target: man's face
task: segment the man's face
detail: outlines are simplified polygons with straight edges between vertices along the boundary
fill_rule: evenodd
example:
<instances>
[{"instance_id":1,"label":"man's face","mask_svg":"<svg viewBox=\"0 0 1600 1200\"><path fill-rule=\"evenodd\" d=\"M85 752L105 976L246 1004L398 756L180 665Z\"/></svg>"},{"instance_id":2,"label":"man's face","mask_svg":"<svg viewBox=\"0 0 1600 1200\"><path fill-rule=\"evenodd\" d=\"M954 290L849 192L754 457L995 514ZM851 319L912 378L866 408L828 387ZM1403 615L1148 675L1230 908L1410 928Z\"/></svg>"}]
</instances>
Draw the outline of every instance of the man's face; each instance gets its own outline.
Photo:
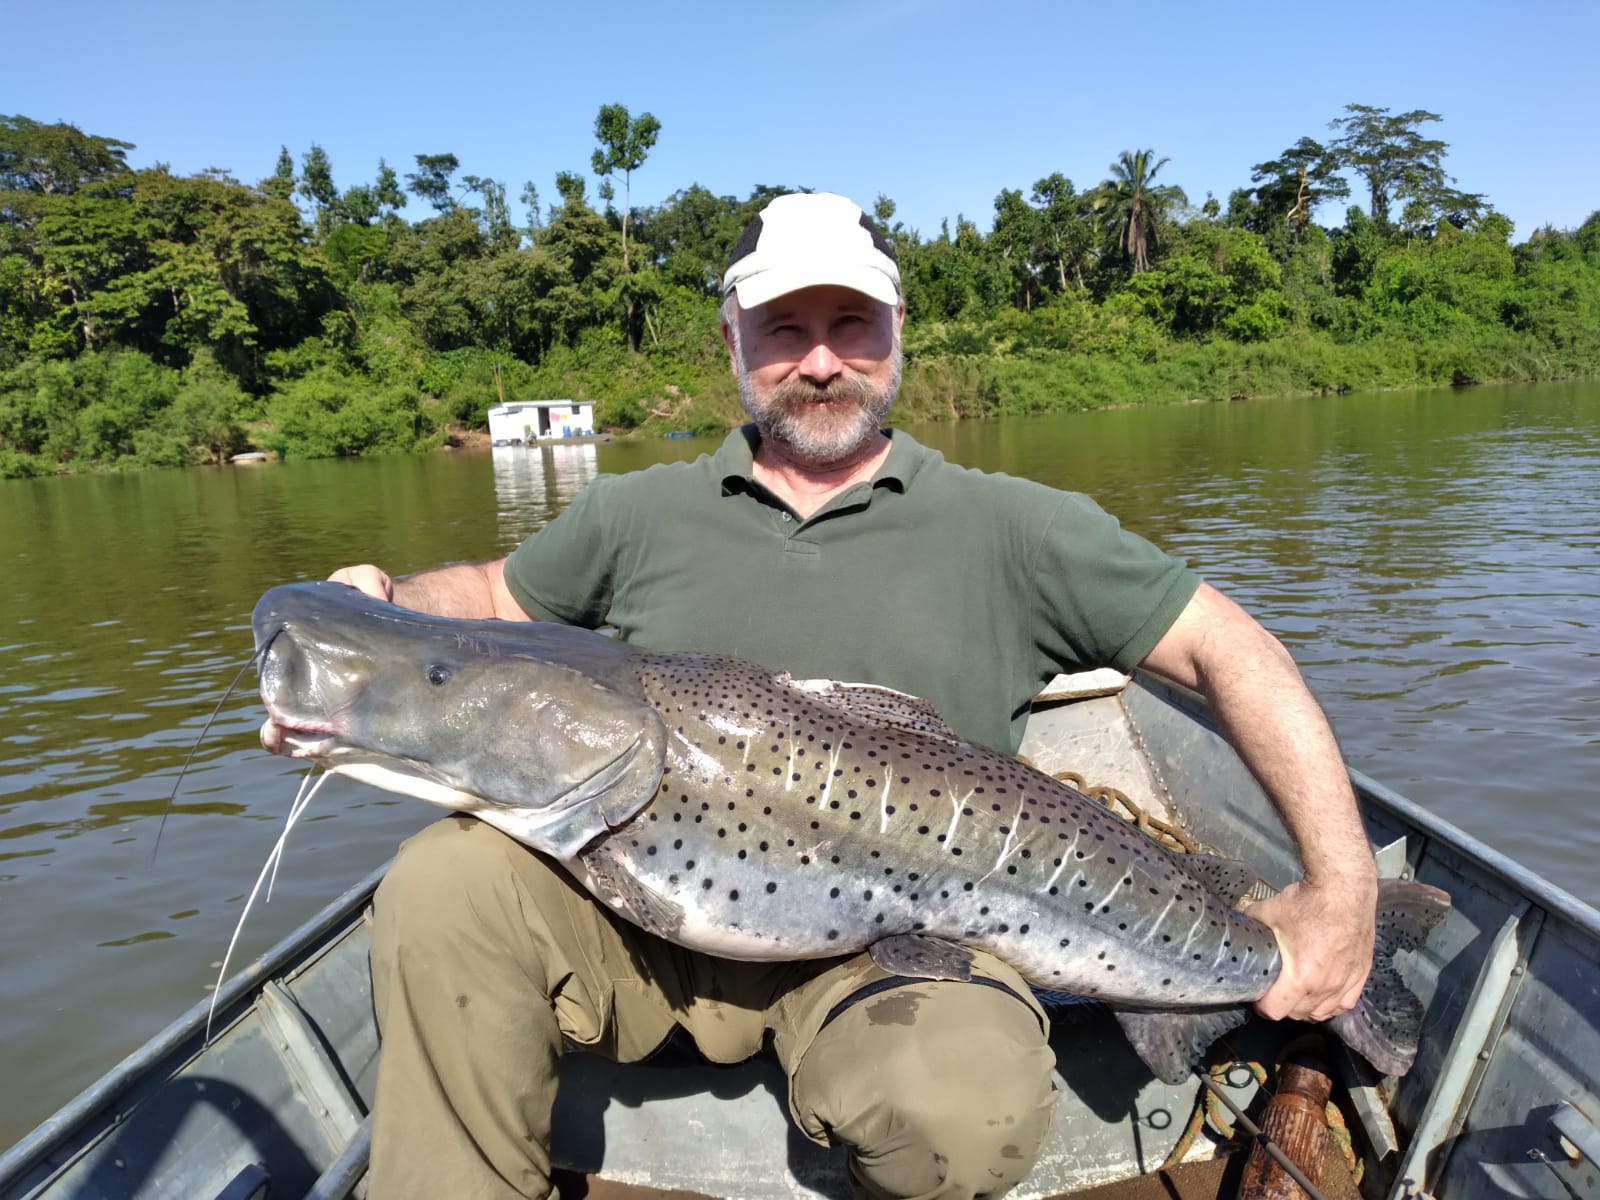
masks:
<instances>
[{"instance_id":1,"label":"man's face","mask_svg":"<svg viewBox=\"0 0 1600 1200\"><path fill-rule=\"evenodd\" d=\"M829 286L800 290L753 309L737 309L737 328L724 327L744 406L766 440L781 443L787 456L805 466L830 467L847 461L876 438L900 384L901 362L899 335L902 312L849 289Z\"/></svg>"}]
</instances>

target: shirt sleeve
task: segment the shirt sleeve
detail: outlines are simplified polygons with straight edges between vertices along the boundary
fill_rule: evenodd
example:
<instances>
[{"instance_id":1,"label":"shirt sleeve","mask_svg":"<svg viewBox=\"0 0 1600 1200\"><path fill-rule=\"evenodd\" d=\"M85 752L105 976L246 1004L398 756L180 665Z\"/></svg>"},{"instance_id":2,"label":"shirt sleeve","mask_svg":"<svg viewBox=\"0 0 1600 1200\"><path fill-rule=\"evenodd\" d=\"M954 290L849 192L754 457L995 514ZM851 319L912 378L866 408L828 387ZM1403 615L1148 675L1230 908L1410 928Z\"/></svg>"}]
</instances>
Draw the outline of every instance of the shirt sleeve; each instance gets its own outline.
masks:
<instances>
[{"instance_id":1,"label":"shirt sleeve","mask_svg":"<svg viewBox=\"0 0 1600 1200\"><path fill-rule=\"evenodd\" d=\"M615 569L607 513L610 507L611 477L599 477L582 490L564 512L520 544L506 561L505 578L508 589L527 613L536 619L594 628L605 623L614 587Z\"/></svg>"},{"instance_id":2,"label":"shirt sleeve","mask_svg":"<svg viewBox=\"0 0 1600 1200\"><path fill-rule=\"evenodd\" d=\"M1053 662L1068 667L1110 666L1128 672L1138 665L1172 625L1199 587L1200 577L1184 563L1123 526L1086 496L1065 492L1041 533L1032 564L1037 609L1033 615L1036 647Z\"/></svg>"}]
</instances>

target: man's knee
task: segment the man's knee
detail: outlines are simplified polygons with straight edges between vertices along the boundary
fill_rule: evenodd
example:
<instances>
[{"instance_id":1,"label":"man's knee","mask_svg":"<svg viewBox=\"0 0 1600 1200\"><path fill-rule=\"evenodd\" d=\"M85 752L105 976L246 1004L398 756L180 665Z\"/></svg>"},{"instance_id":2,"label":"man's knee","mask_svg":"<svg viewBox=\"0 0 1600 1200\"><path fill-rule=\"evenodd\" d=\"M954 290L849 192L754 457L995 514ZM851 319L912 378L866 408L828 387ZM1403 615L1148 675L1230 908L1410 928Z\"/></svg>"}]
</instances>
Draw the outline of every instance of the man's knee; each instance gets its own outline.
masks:
<instances>
[{"instance_id":1,"label":"man's knee","mask_svg":"<svg viewBox=\"0 0 1600 1200\"><path fill-rule=\"evenodd\" d=\"M1034 1011L1002 991L970 985L916 984L883 993L844 1011L817 1039L796 1073L796 1094L823 1133L853 1146L852 1173L860 1187L871 1196L970 1198L1001 1195L1025 1177L1038 1157L1054 1106L1053 1057Z\"/></svg>"},{"instance_id":2,"label":"man's knee","mask_svg":"<svg viewBox=\"0 0 1600 1200\"><path fill-rule=\"evenodd\" d=\"M417 953L447 958L472 957L500 946L520 946L536 933L539 922L561 919L567 911L562 894L570 887L559 868L473 817L450 817L437 822L405 841L375 895L372 937L374 960L384 963L399 955Z\"/></svg>"}]
</instances>

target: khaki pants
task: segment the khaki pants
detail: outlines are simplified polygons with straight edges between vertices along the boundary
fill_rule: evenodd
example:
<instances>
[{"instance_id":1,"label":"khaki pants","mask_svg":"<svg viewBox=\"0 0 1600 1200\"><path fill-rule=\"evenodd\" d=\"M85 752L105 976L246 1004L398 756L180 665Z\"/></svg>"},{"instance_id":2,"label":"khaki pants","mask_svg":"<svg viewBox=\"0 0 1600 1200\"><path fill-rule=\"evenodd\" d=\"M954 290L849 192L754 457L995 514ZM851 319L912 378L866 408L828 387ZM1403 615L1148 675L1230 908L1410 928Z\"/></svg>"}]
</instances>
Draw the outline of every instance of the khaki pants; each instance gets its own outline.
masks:
<instances>
[{"instance_id":1,"label":"khaki pants","mask_svg":"<svg viewBox=\"0 0 1600 1200\"><path fill-rule=\"evenodd\" d=\"M1007 987L917 981L872 995L828 1018L837 1004L884 974L867 956L794 964L729 962L673 946L615 918L556 866L475 819L452 816L405 842L375 901L372 958L376 1007L384 1043L376 1097L371 1194L375 1200L421 1197L469 1200L551 1196L548 1144L557 1059L565 1038L621 1062L641 1060L680 1025L713 1062L737 1062L759 1051L767 1035L790 1081L790 1115L808 1137L851 1147L850 1174L858 1196L970 1198L1000 1196L1030 1171L1047 1130L1055 1099L1044 1018L1023 982L1004 964L980 954L977 972Z\"/></svg>"}]
</instances>

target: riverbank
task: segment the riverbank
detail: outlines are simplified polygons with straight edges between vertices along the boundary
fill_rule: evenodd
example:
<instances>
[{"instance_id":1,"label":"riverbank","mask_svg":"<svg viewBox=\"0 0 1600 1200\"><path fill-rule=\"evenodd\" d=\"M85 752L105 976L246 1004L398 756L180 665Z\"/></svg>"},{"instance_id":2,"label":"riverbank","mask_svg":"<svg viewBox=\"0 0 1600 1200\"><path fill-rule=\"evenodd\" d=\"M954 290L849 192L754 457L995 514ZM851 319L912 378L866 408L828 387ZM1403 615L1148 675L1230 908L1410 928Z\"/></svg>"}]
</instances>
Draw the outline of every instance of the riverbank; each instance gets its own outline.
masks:
<instances>
[{"instance_id":1,"label":"riverbank","mask_svg":"<svg viewBox=\"0 0 1600 1200\"><path fill-rule=\"evenodd\" d=\"M1283 399L1363 392L1404 392L1429 388L1600 378L1600 344L1554 349L1519 335L1431 344L1390 337L1348 344L1310 333L1298 333L1268 342L1248 344L1220 341L1200 344L1165 341L1143 353L1114 355L1061 351L1021 354L925 355L909 337L902 387L893 412L898 421L939 421L1253 399ZM745 419L734 385L720 374L695 392L676 388L654 404L646 394L628 401L623 411L649 413L626 433L647 438L686 428L707 437L734 427ZM581 388L585 380L569 376L561 382Z\"/></svg>"},{"instance_id":2,"label":"riverbank","mask_svg":"<svg viewBox=\"0 0 1600 1200\"><path fill-rule=\"evenodd\" d=\"M1303 330L1255 343L1137 338L1113 351L1075 345L1014 350L994 330L970 329L980 352L949 354L950 329L931 325L907 330L904 379L894 412L898 422L963 420L1160 405L1197 403L1600 377L1600 336L1557 343L1511 331L1433 342L1391 335L1350 342ZM314 374L293 384L283 400L258 404L258 418L221 431L203 456L174 454L161 434L192 411L217 383L157 367L136 355L81 356L65 387L59 370L0 393L0 409L54 404L58 423L108 425L107 408L140 393L147 416L142 426L123 413L126 453L57 458L51 441L32 454L0 446L0 479L226 461L238 452L265 451L275 459L365 456L439 449L485 450L489 436L481 420L495 391L488 361L469 364L435 396L355 377ZM709 349L687 361L632 353L615 346L592 346L560 353L536 368L517 363L508 371L519 395L563 396L596 403L598 424L613 436L635 440L687 433L716 438L746 419L727 361Z\"/></svg>"}]
</instances>

